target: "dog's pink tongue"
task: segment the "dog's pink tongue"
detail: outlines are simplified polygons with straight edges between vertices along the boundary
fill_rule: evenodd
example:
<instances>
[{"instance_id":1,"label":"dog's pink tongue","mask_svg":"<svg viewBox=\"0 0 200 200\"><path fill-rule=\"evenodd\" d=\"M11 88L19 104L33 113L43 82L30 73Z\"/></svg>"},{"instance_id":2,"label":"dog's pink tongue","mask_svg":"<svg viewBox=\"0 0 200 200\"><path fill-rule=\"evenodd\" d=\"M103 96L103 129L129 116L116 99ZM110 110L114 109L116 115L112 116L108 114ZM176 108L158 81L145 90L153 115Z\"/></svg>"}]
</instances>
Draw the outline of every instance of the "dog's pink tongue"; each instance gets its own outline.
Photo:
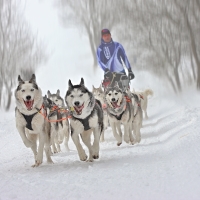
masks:
<instances>
[{"instance_id":1,"label":"dog's pink tongue","mask_svg":"<svg viewBox=\"0 0 200 200\"><path fill-rule=\"evenodd\" d=\"M32 109L33 103L35 101L31 100L33 101L27 100L29 101L24 101L25 104L28 110L31 110Z\"/></svg>"},{"instance_id":2,"label":"dog's pink tongue","mask_svg":"<svg viewBox=\"0 0 200 200\"><path fill-rule=\"evenodd\" d=\"M80 113L82 110L84 106L83 104L82 106L74 107L77 113Z\"/></svg>"},{"instance_id":3,"label":"dog's pink tongue","mask_svg":"<svg viewBox=\"0 0 200 200\"><path fill-rule=\"evenodd\" d=\"M112 102L113 107L118 108L116 107L120 107L117 105L117 102Z\"/></svg>"}]
</instances>

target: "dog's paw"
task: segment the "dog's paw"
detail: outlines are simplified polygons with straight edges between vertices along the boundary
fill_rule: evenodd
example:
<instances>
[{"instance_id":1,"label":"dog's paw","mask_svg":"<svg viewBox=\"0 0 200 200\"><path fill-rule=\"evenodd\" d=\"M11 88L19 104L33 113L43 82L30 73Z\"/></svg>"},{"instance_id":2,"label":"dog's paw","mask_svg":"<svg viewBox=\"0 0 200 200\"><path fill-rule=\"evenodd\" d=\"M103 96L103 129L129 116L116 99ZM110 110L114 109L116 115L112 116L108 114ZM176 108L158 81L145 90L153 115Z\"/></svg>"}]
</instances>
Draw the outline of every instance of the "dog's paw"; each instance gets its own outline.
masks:
<instances>
[{"instance_id":1,"label":"dog's paw","mask_svg":"<svg viewBox=\"0 0 200 200\"><path fill-rule=\"evenodd\" d=\"M85 161L87 162L91 162L95 161L91 158L87 160Z\"/></svg>"},{"instance_id":2,"label":"dog's paw","mask_svg":"<svg viewBox=\"0 0 200 200\"><path fill-rule=\"evenodd\" d=\"M42 164L42 162L37 160L36 160L34 165L31 166L33 167L37 167Z\"/></svg>"},{"instance_id":3,"label":"dog's paw","mask_svg":"<svg viewBox=\"0 0 200 200\"><path fill-rule=\"evenodd\" d=\"M121 142L119 142L118 141L117 146L119 146L123 143Z\"/></svg>"},{"instance_id":4,"label":"dog's paw","mask_svg":"<svg viewBox=\"0 0 200 200\"><path fill-rule=\"evenodd\" d=\"M139 142L140 144L141 138L140 136L137 140L138 144Z\"/></svg>"},{"instance_id":5,"label":"dog's paw","mask_svg":"<svg viewBox=\"0 0 200 200\"><path fill-rule=\"evenodd\" d=\"M99 159L99 155L97 154L92 156L94 159Z\"/></svg>"},{"instance_id":6,"label":"dog's paw","mask_svg":"<svg viewBox=\"0 0 200 200\"><path fill-rule=\"evenodd\" d=\"M53 164L55 163L51 160L48 160L47 163L49 164Z\"/></svg>"},{"instance_id":7,"label":"dog's paw","mask_svg":"<svg viewBox=\"0 0 200 200\"><path fill-rule=\"evenodd\" d=\"M35 167L37 167L42 164L43 160L43 155L41 155L37 154L35 162Z\"/></svg>"},{"instance_id":8,"label":"dog's paw","mask_svg":"<svg viewBox=\"0 0 200 200\"><path fill-rule=\"evenodd\" d=\"M83 154L79 155L80 160L82 161L86 161L87 159L87 155L86 154Z\"/></svg>"}]
</instances>

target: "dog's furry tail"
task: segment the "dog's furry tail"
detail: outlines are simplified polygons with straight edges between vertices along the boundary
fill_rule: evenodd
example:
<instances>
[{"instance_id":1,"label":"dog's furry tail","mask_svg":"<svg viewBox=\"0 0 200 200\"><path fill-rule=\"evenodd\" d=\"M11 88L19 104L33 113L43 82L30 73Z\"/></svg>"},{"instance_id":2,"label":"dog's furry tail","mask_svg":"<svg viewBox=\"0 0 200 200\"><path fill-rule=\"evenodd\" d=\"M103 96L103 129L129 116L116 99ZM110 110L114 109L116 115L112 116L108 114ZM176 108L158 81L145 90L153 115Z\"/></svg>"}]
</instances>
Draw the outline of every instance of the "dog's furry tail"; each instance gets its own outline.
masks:
<instances>
[{"instance_id":1,"label":"dog's furry tail","mask_svg":"<svg viewBox=\"0 0 200 200\"><path fill-rule=\"evenodd\" d=\"M150 95L153 96L153 91L151 89L147 89L143 92L147 95L146 96Z\"/></svg>"}]
</instances>

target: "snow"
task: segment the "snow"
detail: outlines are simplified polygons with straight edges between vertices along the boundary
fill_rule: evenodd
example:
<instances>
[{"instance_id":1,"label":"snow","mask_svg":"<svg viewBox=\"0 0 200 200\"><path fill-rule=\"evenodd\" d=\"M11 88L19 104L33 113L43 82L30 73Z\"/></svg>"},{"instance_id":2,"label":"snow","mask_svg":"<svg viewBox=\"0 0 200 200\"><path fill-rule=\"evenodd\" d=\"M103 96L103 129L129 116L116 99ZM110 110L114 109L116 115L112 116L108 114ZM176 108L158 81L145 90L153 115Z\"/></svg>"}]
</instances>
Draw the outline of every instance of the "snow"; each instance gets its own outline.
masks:
<instances>
[{"instance_id":1,"label":"snow","mask_svg":"<svg viewBox=\"0 0 200 200\"><path fill-rule=\"evenodd\" d=\"M141 129L142 139L140 144L134 145L129 145L123 142L121 146L117 146L110 127L107 129L105 135L105 142L100 143L100 158L92 163L80 161L74 144L70 137L69 146L71 151L67 152L62 144L62 152L53 155L52 158L55 164L47 164L44 155L44 161L41 166L34 168L30 167L34 162L32 150L25 147L15 126L14 102L9 112L0 110L0 144L1 148L0 155L0 200L48 200L52 199L57 200L65 199L70 200L108 200L112 199L119 200L167 200L171 199L176 200L196 200L200 199L200 192L199 188L200 182L200 108L199 104L200 100L200 93L190 88L184 88L184 92L178 96L170 92L170 88L163 83L158 79L145 72L138 72L133 69L136 77L132 82L132 86L137 90L142 90L150 88L154 91L154 96L149 99L148 111L149 119L143 121L143 126ZM55 9L52 13L52 6L49 6L49 1L31 1L27 0L27 14L32 26L38 28L39 35L46 39L50 50L55 50L51 56L49 62L40 68L36 74L38 84L41 88L44 95L49 90L53 93L60 88L63 98L66 92L68 79L70 78L73 84L78 84L82 76L85 80L86 86L90 89L94 86L99 87L103 72L99 69L95 72L91 70L92 64L91 56L87 38L82 36L72 29L66 30L60 27ZM37 10L37 19L34 11ZM46 20L52 22L47 24ZM84 146L87 153L88 149Z\"/></svg>"},{"instance_id":2,"label":"snow","mask_svg":"<svg viewBox=\"0 0 200 200\"><path fill-rule=\"evenodd\" d=\"M200 169L199 171L200 159L200 126L200 107L198 103L200 99L200 94L194 90L189 90L178 96L172 95L159 96L154 89L154 96L149 99L148 113L149 119L143 121L143 126L141 129L142 138L141 143L133 146L125 143L118 147L110 129L106 130L105 137L105 142L100 143L100 159L96 160L92 163L80 161L75 147L71 138L69 142L70 152L66 151L63 144L61 152L52 156L54 164L47 164L44 156L44 162L40 167L34 168L30 167L34 162L31 150L25 147L15 127L14 109L7 113L1 110L0 119L0 144L1 148L0 155L1 160L0 171L1 175L0 184L1 191L0 196L0 200L15 199L37 200L56 199L68 199L72 200L79 199L90 199L101 200L114 199L118 200L125 199L161 199L165 200L172 199L184 200L191 199L195 200L199 199ZM87 153L88 149L84 146Z\"/></svg>"}]
</instances>

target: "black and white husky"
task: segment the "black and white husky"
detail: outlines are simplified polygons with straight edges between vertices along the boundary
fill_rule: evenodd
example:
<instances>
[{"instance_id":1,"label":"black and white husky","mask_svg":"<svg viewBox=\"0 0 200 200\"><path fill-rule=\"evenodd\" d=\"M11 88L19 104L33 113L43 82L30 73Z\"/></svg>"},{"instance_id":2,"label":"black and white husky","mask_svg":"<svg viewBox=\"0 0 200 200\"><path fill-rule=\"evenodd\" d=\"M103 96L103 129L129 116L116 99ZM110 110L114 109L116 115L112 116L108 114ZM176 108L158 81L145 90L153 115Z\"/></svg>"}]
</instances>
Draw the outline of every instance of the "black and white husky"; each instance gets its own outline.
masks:
<instances>
[{"instance_id":1,"label":"black and white husky","mask_svg":"<svg viewBox=\"0 0 200 200\"><path fill-rule=\"evenodd\" d=\"M45 118L38 112L45 112L45 107L44 109L43 102L42 91L38 86L36 82L36 78L34 73L29 81L25 81L21 79L20 74L18 77L18 85L15 91L16 107L15 112L16 126L19 133L26 147L31 148L34 154L35 160L35 164L32 166L39 166L43 161L43 150L45 149L46 156L47 158L47 162L52 163L50 155L50 126L49 122L45 120ZM39 145L37 150L37 137L39 140Z\"/></svg>"},{"instance_id":2,"label":"black and white husky","mask_svg":"<svg viewBox=\"0 0 200 200\"><path fill-rule=\"evenodd\" d=\"M117 145L120 146L122 142L122 137L121 124L125 125L124 126L124 141L128 143L134 144L134 136L132 132L133 126L133 106L130 98L126 98L124 93L122 92L117 83L114 87L110 87L106 88L105 92L105 96L109 121L110 124L113 132L113 134L117 141Z\"/></svg>"},{"instance_id":3,"label":"black and white husky","mask_svg":"<svg viewBox=\"0 0 200 200\"><path fill-rule=\"evenodd\" d=\"M77 149L79 156L80 160L84 161L87 160L87 156L80 142L79 137L80 133L83 143L89 148L89 156L88 161L92 162L94 158L95 159L99 159L99 142L101 133L103 129L103 113L100 102L94 98L93 94L85 87L83 78L81 78L80 84L76 85L71 84L73 83L69 79L68 85L68 89L65 98L66 103L71 112L70 124L71 128L71 136L74 143ZM93 145L91 142L91 134L93 132L94 138Z\"/></svg>"},{"instance_id":4,"label":"black and white husky","mask_svg":"<svg viewBox=\"0 0 200 200\"><path fill-rule=\"evenodd\" d=\"M50 108L50 112L48 116L49 120L52 121L51 124L51 142L54 154L61 151L60 144L64 142L65 147L67 151L69 151L69 147L68 143L69 139L69 132L70 132L69 128L68 113L66 107L64 103L64 99L60 96L60 90L56 90L58 91L54 94L53 94L48 90L47 94L49 99L56 105Z\"/></svg>"}]
</instances>

